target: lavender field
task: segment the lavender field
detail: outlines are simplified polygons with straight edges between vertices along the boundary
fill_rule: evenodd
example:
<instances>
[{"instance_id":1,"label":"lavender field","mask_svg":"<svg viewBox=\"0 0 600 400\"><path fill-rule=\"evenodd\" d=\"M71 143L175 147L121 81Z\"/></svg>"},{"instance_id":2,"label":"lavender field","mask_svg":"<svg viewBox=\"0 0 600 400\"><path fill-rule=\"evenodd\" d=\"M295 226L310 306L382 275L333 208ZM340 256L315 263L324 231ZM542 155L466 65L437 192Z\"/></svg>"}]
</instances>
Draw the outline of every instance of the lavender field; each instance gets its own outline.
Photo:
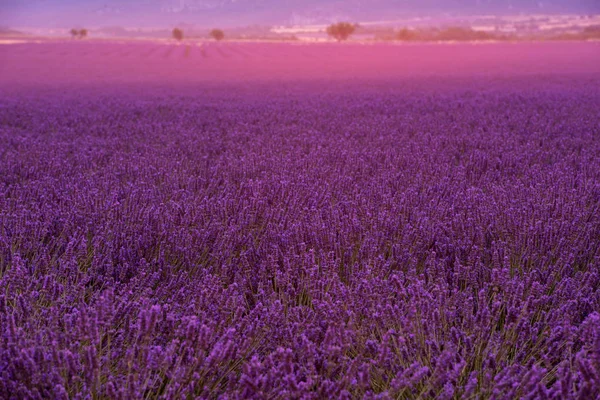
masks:
<instances>
[{"instance_id":1,"label":"lavender field","mask_svg":"<svg viewBox=\"0 0 600 400\"><path fill-rule=\"evenodd\" d=\"M518 53L492 72L480 64L465 74L451 68L380 74L366 61L354 72L356 79L324 80L335 68L319 70L302 64L280 65L281 74L268 75L258 62L230 61L228 74L248 68L248 79L210 81L210 71L217 76L218 64L201 69L203 78L192 79L195 63L169 74L167 64L144 64L109 77L90 48L84 70L68 75L58 67L67 51L50 48L36 55L40 73L31 69L32 52L21 47L0 49L5 61L0 89L0 399L352 399L592 399L600 397L600 66L588 62L600 57L591 43L579 65L572 67L554 53L556 68L520 70ZM298 49L288 50L304 60L324 50Z\"/></svg>"}]
</instances>

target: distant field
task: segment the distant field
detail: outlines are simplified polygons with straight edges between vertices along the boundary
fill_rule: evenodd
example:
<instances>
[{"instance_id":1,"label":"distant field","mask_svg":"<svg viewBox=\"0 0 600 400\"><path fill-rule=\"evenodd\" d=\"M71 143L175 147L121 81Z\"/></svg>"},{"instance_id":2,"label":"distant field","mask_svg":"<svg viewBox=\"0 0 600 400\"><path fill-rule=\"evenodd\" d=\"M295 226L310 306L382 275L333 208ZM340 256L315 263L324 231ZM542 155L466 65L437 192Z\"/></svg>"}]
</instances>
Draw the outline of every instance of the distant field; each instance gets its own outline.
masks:
<instances>
[{"instance_id":1,"label":"distant field","mask_svg":"<svg viewBox=\"0 0 600 400\"><path fill-rule=\"evenodd\" d=\"M77 41L0 45L0 399L437 399L599 399L600 391L600 45L592 43L444 45L211 43L193 47L146 42Z\"/></svg>"},{"instance_id":2,"label":"distant field","mask_svg":"<svg viewBox=\"0 0 600 400\"><path fill-rule=\"evenodd\" d=\"M600 73L600 43L588 42L558 43L423 44L366 44L346 43L340 44L248 43L238 42L177 44L165 42L134 41L126 42L94 41L90 40L11 44L0 45L0 83L32 82L168 81L204 82L208 81L233 80L353 79L360 78L384 80L420 76L465 76L571 74Z\"/></svg>"}]
</instances>

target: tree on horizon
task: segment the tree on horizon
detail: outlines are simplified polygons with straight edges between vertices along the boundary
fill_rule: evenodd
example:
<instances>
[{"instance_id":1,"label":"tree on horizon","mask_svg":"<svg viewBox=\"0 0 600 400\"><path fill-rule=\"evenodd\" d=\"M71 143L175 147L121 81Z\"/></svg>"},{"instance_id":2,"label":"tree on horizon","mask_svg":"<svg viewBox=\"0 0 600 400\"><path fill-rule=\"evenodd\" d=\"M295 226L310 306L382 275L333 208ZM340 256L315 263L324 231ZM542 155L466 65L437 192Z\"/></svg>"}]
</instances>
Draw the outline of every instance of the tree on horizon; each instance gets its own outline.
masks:
<instances>
[{"instance_id":1,"label":"tree on horizon","mask_svg":"<svg viewBox=\"0 0 600 400\"><path fill-rule=\"evenodd\" d=\"M178 28L174 28L172 32L172 34L173 38L179 41L183 40L184 35L182 30Z\"/></svg>"},{"instance_id":2,"label":"tree on horizon","mask_svg":"<svg viewBox=\"0 0 600 400\"><path fill-rule=\"evenodd\" d=\"M209 34L212 38L218 41L220 41L224 39L225 35L222 29L212 29Z\"/></svg>"},{"instance_id":3,"label":"tree on horizon","mask_svg":"<svg viewBox=\"0 0 600 400\"><path fill-rule=\"evenodd\" d=\"M71 34L73 38L77 38L82 39L88 36L88 30L86 29L81 29L79 30L74 28L70 30L70 34Z\"/></svg>"},{"instance_id":4,"label":"tree on horizon","mask_svg":"<svg viewBox=\"0 0 600 400\"><path fill-rule=\"evenodd\" d=\"M358 25L347 22L339 22L329 26L326 31L328 35L334 38L339 42L346 40L354 33Z\"/></svg>"}]
</instances>

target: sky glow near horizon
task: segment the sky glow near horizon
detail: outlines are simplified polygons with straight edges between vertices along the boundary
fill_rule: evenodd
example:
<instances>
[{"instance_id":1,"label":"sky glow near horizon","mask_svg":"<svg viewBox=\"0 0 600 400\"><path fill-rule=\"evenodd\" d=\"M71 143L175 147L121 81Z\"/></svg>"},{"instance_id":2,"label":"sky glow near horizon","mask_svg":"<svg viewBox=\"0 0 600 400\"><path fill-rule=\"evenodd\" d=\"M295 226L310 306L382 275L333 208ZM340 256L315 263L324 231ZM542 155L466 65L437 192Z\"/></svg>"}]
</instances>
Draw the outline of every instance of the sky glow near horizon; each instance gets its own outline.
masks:
<instances>
[{"instance_id":1,"label":"sky glow near horizon","mask_svg":"<svg viewBox=\"0 0 600 400\"><path fill-rule=\"evenodd\" d=\"M175 24L201 24L213 23L227 26L256 25L282 25L320 23L330 20L346 20L364 21L415 16L464 15L492 14L497 15L520 14L575 14L590 15L600 13L600 2L593 0L393 0L185 0L130 0L126 1L106 0L3 0L0 4L0 26L7 27L23 26L45 28L63 28L78 24L93 26L115 25L145 27L169 26Z\"/></svg>"}]
</instances>

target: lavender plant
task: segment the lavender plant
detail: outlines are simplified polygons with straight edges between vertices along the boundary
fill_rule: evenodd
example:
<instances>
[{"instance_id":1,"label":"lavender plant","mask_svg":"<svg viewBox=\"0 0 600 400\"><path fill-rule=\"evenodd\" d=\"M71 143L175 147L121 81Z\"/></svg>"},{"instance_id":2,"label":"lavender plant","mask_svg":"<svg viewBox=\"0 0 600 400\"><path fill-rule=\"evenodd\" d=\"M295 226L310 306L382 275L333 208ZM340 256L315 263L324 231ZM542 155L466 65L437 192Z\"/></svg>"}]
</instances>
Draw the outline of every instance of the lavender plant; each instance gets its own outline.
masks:
<instances>
[{"instance_id":1,"label":"lavender plant","mask_svg":"<svg viewBox=\"0 0 600 400\"><path fill-rule=\"evenodd\" d=\"M33 95L25 88L2 100L0 123L0 398L13 399L367 398L374 399L593 399L600 395L600 94L584 78L565 84L537 79L536 89L517 81L452 86L441 82L370 89L359 83L347 88L296 86L245 88L234 86L87 88Z\"/></svg>"}]
</instances>

